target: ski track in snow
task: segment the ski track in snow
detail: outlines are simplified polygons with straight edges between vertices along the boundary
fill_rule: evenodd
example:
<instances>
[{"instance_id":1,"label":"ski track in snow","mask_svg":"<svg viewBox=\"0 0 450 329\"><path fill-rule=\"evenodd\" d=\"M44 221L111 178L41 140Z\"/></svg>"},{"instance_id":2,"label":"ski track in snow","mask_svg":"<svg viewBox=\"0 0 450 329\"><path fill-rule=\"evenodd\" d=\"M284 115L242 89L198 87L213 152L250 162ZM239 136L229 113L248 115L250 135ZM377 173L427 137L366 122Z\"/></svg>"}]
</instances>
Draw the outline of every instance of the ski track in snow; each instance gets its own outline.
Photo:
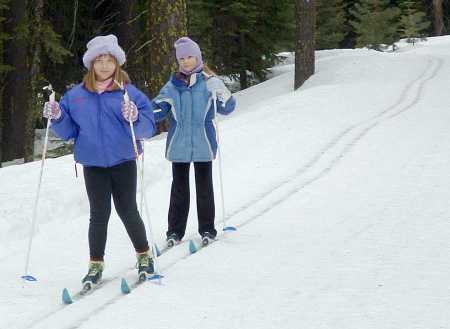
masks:
<instances>
[{"instance_id":1,"label":"ski track in snow","mask_svg":"<svg viewBox=\"0 0 450 329\"><path fill-rule=\"evenodd\" d=\"M391 106L372 117L354 125L349 126L334 138L318 153L306 164L293 174L267 191L259 195L254 199L232 213L228 217L233 218L249 212L256 208L255 204L261 204L257 212L251 215L244 216L246 219L235 226L240 227L250 222L259 217L288 198L290 196L323 177L328 172L333 169L344 156L365 136L373 129L383 122L389 120L414 107L418 102L427 81L433 79L443 64L443 60L436 58L432 58L428 67L415 79L410 82L403 90L398 101ZM313 171L320 171L311 177L306 177Z\"/></svg>"},{"instance_id":2,"label":"ski track in snow","mask_svg":"<svg viewBox=\"0 0 450 329\"><path fill-rule=\"evenodd\" d=\"M407 83L398 100L392 105L384 109L379 113L352 125L350 125L331 140L309 161L302 167L274 186L229 214L226 219L234 222L236 227L244 227L266 213L296 193L320 179L337 166L341 159L372 130L384 122L395 118L414 107L419 102L427 82L434 78L443 64L442 59L429 56L429 64L418 77ZM119 292L112 297L77 318L71 325L64 327L66 329L74 329L78 328L90 320L92 316L99 313L120 300L124 295ZM45 321L57 315L62 311L72 309L72 305L62 306L47 313L43 316L33 320L27 325L19 328L45 328ZM127 277L134 274L134 270L128 269L109 279L100 290L104 292L107 286L115 285L117 291L118 291L120 277ZM180 251L183 247L187 247L187 243L183 243L171 250L178 250L182 255L163 267L163 272L181 261L191 256L186 248L184 252ZM81 303L88 302L92 296L87 296ZM359 234L370 227L366 227L352 235ZM189 241L195 234L185 238L184 242ZM323 286L321 290L328 289ZM219 237L224 234L219 233ZM98 292L94 291L92 295Z\"/></svg>"}]
</instances>

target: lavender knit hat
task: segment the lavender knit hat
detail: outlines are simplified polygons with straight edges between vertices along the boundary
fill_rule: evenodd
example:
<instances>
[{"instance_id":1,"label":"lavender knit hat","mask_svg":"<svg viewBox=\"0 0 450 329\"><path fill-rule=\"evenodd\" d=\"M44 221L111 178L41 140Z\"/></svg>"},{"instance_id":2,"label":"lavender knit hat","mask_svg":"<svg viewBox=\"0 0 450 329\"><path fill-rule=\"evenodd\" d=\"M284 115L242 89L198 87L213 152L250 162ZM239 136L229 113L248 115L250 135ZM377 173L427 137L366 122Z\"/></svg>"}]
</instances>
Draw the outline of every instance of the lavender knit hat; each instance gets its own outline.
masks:
<instances>
[{"instance_id":1,"label":"lavender knit hat","mask_svg":"<svg viewBox=\"0 0 450 329\"><path fill-rule=\"evenodd\" d=\"M197 57L197 66L190 72L186 72L180 67L180 71L186 74L189 74L199 72L203 69L203 65L202 54L199 45L188 37L182 37L176 41L174 45L176 52L176 57L179 64L181 58L185 58L189 56Z\"/></svg>"},{"instance_id":2,"label":"lavender knit hat","mask_svg":"<svg viewBox=\"0 0 450 329\"><path fill-rule=\"evenodd\" d=\"M92 61L100 55L107 54L114 56L118 62L121 67L126 61L126 56L124 50L119 46L117 37L112 34L105 36L98 36L94 38L87 43L87 50L83 56L83 63L85 67L89 70L91 67Z\"/></svg>"}]
</instances>

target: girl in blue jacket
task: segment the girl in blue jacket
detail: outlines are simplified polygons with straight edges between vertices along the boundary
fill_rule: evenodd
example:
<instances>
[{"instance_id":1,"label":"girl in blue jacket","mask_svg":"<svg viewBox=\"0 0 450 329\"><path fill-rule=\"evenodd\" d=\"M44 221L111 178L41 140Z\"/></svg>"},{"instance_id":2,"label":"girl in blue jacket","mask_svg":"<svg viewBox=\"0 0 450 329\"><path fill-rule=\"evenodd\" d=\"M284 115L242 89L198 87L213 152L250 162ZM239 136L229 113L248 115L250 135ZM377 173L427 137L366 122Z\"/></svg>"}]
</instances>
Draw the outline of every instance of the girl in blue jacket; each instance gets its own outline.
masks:
<instances>
[{"instance_id":1,"label":"girl in blue jacket","mask_svg":"<svg viewBox=\"0 0 450 329\"><path fill-rule=\"evenodd\" d=\"M235 108L235 100L229 91L218 77L204 72L204 68L201 51L197 43L187 37L183 37L175 42L176 55L180 70L172 76L154 100L156 105L155 116L156 120L160 121L170 116L169 126L166 145L166 158L172 162L172 170L173 178L171 190L168 220L167 242L169 247L179 242L185 234L189 209L190 194L189 187L189 175L190 163L194 162L198 219L198 230L205 244L216 237L217 233L214 225L215 211L212 171L212 162L216 156L217 146L216 133L213 121L216 114L215 107L220 114L230 114Z\"/></svg>"},{"instance_id":2,"label":"girl in blue jacket","mask_svg":"<svg viewBox=\"0 0 450 329\"><path fill-rule=\"evenodd\" d=\"M154 273L153 261L150 255L144 224L137 210L136 195L137 177L136 160L129 120L133 122L136 140L148 138L154 134L155 128L152 103L146 96L129 82L128 74L120 68L126 60L125 54L114 35L94 37L87 45L87 50L83 57L83 62L88 71L81 83L70 90L63 96L60 102L47 102L44 107L43 116L52 120L52 129L61 138L65 140L74 139L74 160L82 164L86 188L90 206L89 244L90 258L88 274L82 280L84 286L90 286L100 281L104 267L104 257L107 234L107 227L111 210L111 195L114 202L115 208L125 227L137 254L138 264L138 274L140 278L144 275ZM125 103L121 86L125 86L130 100ZM137 141L138 153L142 152L141 143Z\"/></svg>"}]
</instances>

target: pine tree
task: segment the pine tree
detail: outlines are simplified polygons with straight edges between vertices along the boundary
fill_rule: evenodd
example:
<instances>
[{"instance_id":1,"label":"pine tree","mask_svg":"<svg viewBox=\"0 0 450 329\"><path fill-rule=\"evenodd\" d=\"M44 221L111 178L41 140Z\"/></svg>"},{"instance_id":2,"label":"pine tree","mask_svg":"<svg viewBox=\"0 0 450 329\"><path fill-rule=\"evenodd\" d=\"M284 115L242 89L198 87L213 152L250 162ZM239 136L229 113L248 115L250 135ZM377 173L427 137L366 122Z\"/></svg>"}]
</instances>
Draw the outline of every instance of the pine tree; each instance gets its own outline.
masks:
<instances>
[{"instance_id":1,"label":"pine tree","mask_svg":"<svg viewBox=\"0 0 450 329\"><path fill-rule=\"evenodd\" d=\"M198 0L190 2L189 10L190 16L194 17L191 21L191 30L200 37L200 45L210 66L221 74L226 75L240 81L241 90L249 86L248 73L252 67L259 66L258 60L251 61L252 53L256 53L256 49L249 50L249 44L254 42L250 35L253 28L256 28L257 17L257 7L252 1L244 0L233 1L229 0Z\"/></svg>"},{"instance_id":2,"label":"pine tree","mask_svg":"<svg viewBox=\"0 0 450 329\"><path fill-rule=\"evenodd\" d=\"M30 91L31 93L29 101L29 114L27 115L25 128L24 156L25 162L29 162L34 160L34 128L35 120L39 115L43 104L39 96L41 93L40 86L41 72L41 68L42 38L41 38L43 14L43 0L36 0L33 9L33 24L29 26L32 27L32 35L30 44L33 45L29 55L31 64L30 71Z\"/></svg>"},{"instance_id":3,"label":"pine tree","mask_svg":"<svg viewBox=\"0 0 450 329\"><path fill-rule=\"evenodd\" d=\"M149 2L149 19L148 17L150 39L149 50L150 63L149 68L150 79L149 84L151 96L155 96L170 77L170 74L176 70L177 66L173 45L177 39L187 34L186 0L153 0Z\"/></svg>"},{"instance_id":4,"label":"pine tree","mask_svg":"<svg viewBox=\"0 0 450 329\"><path fill-rule=\"evenodd\" d=\"M7 71L11 69L11 67L5 64L4 61L3 57L4 47L5 42L9 39L9 35L5 30L4 23L6 19L7 15L6 11L9 8L8 5L9 0L0 0L0 85L3 85L3 81L4 75Z\"/></svg>"},{"instance_id":5,"label":"pine tree","mask_svg":"<svg viewBox=\"0 0 450 329\"><path fill-rule=\"evenodd\" d=\"M426 14L416 9L414 1L406 1L400 6L403 12L400 21L400 27L401 37L407 38L407 42L414 44L419 39L423 39L424 31L430 27L431 22L426 20Z\"/></svg>"},{"instance_id":6,"label":"pine tree","mask_svg":"<svg viewBox=\"0 0 450 329\"><path fill-rule=\"evenodd\" d=\"M360 0L350 12L355 19L349 23L355 28L355 33L357 34L356 43L356 47L366 47L380 51L393 44L398 40L398 36L397 32L398 28L398 18L401 11L396 7L389 7L389 0Z\"/></svg>"},{"instance_id":7,"label":"pine tree","mask_svg":"<svg viewBox=\"0 0 450 329\"><path fill-rule=\"evenodd\" d=\"M433 9L434 23L434 35L436 36L440 36L443 34L444 28L444 15L443 0L432 0Z\"/></svg>"},{"instance_id":8,"label":"pine tree","mask_svg":"<svg viewBox=\"0 0 450 329\"><path fill-rule=\"evenodd\" d=\"M48 45L43 48L45 54L42 59L42 66L43 74L52 84L57 93L63 94L71 86L81 81L82 77L83 66L82 57L86 49L86 43L97 33L107 34L99 29L100 23L94 18L95 14L94 6L85 0L66 1L62 0L44 1L44 30L45 40L49 40ZM61 46L68 51L70 55L65 55L59 54L58 45ZM102 15L106 16L105 11Z\"/></svg>"},{"instance_id":9,"label":"pine tree","mask_svg":"<svg viewBox=\"0 0 450 329\"><path fill-rule=\"evenodd\" d=\"M136 50L139 45L139 40L138 35L139 31L136 19L138 6L138 0L123 0L118 2L118 15L119 21L117 25L117 34L116 34L121 46L126 53L126 70L133 80L137 78L136 77L142 70L138 67L136 67Z\"/></svg>"},{"instance_id":10,"label":"pine tree","mask_svg":"<svg viewBox=\"0 0 450 329\"><path fill-rule=\"evenodd\" d=\"M315 34L316 44L316 49L331 49L338 48L340 44L344 39L347 33L346 20L343 0L316 0L316 7L317 14L316 23L316 30Z\"/></svg>"},{"instance_id":11,"label":"pine tree","mask_svg":"<svg viewBox=\"0 0 450 329\"><path fill-rule=\"evenodd\" d=\"M28 101L30 93L28 58L27 53L28 46L27 39L28 34L27 29L27 15L26 0L19 0L10 2L9 13L9 17L5 25L5 31L14 36L5 43L5 62L13 68L7 73L2 96L3 100L2 109L2 162L17 159L24 158L26 133L28 133L26 123L29 112Z\"/></svg>"},{"instance_id":12,"label":"pine tree","mask_svg":"<svg viewBox=\"0 0 450 329\"><path fill-rule=\"evenodd\" d=\"M7 15L8 4L9 0L0 0L0 87L0 146L0 168L2 161L2 144L3 126L2 121L3 121L2 117L3 113L2 109L3 105L1 100L4 89L6 73L12 68L9 65L5 64L4 51L6 41L9 37L9 35L6 31L5 26L5 22Z\"/></svg>"},{"instance_id":13,"label":"pine tree","mask_svg":"<svg viewBox=\"0 0 450 329\"><path fill-rule=\"evenodd\" d=\"M62 56L69 53L59 45L59 36L54 32L52 27L44 18L44 0L37 0L31 3L25 0L9 1L9 6L6 12L5 31L15 38L8 38L4 44L4 63L10 67L6 74L1 92L2 102L2 126L1 161L8 161L16 159L33 160L34 130L36 119L41 117L40 113L42 109L42 99L38 98L46 79L42 71L42 58L47 57L55 61L62 60Z\"/></svg>"},{"instance_id":14,"label":"pine tree","mask_svg":"<svg viewBox=\"0 0 450 329\"><path fill-rule=\"evenodd\" d=\"M297 89L302 86L305 81L315 72L315 35L316 17L315 0L297 0L296 7L297 35L297 41L295 55L295 78L294 89Z\"/></svg>"},{"instance_id":15,"label":"pine tree","mask_svg":"<svg viewBox=\"0 0 450 329\"><path fill-rule=\"evenodd\" d=\"M189 18L189 32L198 38L208 61L219 72L240 81L241 90L252 84L252 78L263 80L268 70L277 59L276 54L282 47L292 43L291 42L295 26L293 19L293 4L292 0L210 0L189 0L188 4Z\"/></svg>"}]
</instances>

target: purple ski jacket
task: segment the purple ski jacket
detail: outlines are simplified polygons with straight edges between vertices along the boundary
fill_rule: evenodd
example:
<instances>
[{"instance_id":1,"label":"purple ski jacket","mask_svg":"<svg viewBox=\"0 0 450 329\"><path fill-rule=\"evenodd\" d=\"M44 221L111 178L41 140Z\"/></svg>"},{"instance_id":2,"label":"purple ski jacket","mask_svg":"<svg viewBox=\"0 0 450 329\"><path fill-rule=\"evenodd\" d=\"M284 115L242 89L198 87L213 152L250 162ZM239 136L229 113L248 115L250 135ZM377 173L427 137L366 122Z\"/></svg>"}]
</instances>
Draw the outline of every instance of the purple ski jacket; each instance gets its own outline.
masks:
<instances>
[{"instance_id":1,"label":"purple ski jacket","mask_svg":"<svg viewBox=\"0 0 450 329\"><path fill-rule=\"evenodd\" d=\"M106 91L100 94L88 91L81 82L70 90L61 98L60 105L62 114L59 119L52 122L52 129L58 136L64 140L74 139L74 160L86 166L109 167L131 160L135 159L130 124L123 118L121 110L123 99L123 94L122 90ZM155 123L152 104L148 97L130 83L126 87L131 101L135 103L139 111L138 118L134 123L135 136L137 140L152 137L155 131ZM138 140L138 151L142 153L142 147Z\"/></svg>"}]
</instances>

